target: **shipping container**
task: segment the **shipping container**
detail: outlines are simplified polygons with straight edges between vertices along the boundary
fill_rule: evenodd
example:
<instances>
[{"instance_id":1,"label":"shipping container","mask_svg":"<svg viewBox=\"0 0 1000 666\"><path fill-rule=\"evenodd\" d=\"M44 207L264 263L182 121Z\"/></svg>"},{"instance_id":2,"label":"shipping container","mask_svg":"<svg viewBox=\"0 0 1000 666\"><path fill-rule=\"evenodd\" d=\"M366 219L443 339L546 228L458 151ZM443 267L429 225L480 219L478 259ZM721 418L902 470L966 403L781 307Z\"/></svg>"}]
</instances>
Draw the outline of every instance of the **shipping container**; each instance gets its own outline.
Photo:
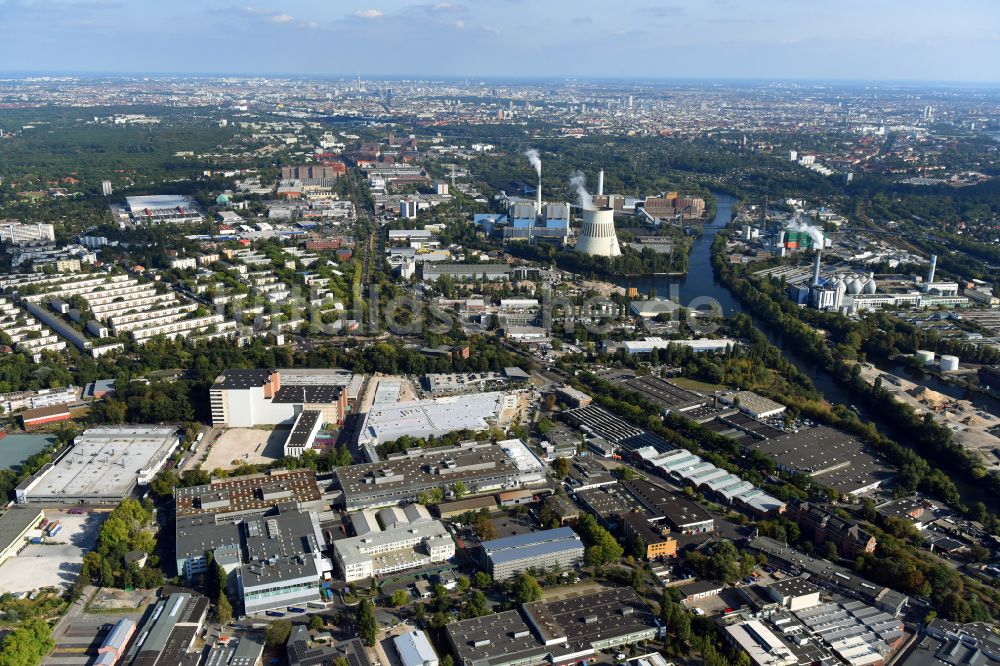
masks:
<instances>
[{"instance_id":1,"label":"shipping container","mask_svg":"<svg viewBox=\"0 0 1000 666\"><path fill-rule=\"evenodd\" d=\"M33 537L30 539L30 543L35 544L42 544L44 541L44 537Z\"/></svg>"},{"instance_id":2,"label":"shipping container","mask_svg":"<svg viewBox=\"0 0 1000 666\"><path fill-rule=\"evenodd\" d=\"M56 535L61 531L62 527L62 525L56 525L55 528L49 530L48 535L50 537L52 537Z\"/></svg>"},{"instance_id":3,"label":"shipping container","mask_svg":"<svg viewBox=\"0 0 1000 666\"><path fill-rule=\"evenodd\" d=\"M266 611L266 615L272 617L284 617L285 613L277 611Z\"/></svg>"},{"instance_id":4,"label":"shipping container","mask_svg":"<svg viewBox=\"0 0 1000 666\"><path fill-rule=\"evenodd\" d=\"M306 612L306 609L301 607L288 607L287 610L292 613L302 613Z\"/></svg>"}]
</instances>

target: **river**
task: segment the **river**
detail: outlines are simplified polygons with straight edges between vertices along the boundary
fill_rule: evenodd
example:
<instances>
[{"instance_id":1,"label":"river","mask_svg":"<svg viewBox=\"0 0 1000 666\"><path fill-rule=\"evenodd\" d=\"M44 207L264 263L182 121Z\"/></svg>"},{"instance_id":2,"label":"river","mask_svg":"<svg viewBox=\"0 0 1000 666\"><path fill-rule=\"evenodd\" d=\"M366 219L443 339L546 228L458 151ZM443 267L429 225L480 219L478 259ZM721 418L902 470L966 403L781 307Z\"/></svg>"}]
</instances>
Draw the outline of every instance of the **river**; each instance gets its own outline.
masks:
<instances>
[{"instance_id":1,"label":"river","mask_svg":"<svg viewBox=\"0 0 1000 666\"><path fill-rule=\"evenodd\" d=\"M810 378L816 387L830 403L855 407L864 419L874 421L879 428L892 436L897 434L893 424L884 421L856 400L849 389L835 380L831 374L808 358L784 346L781 334L773 329L768 322L746 311L740 302L715 277L711 261L711 247L717 233L730 223L736 198L725 194L713 193L717 201L717 211L711 223L704 225L702 235L694 240L689 257L689 267L686 276L679 278L655 275L620 279L616 282L623 287L636 287L640 293L647 294L654 290L660 296L678 297L681 306L688 306L700 298L708 297L718 302L727 317L738 312L750 315L755 326L802 372ZM927 387L955 398L968 397L982 409L1000 417L1000 401L981 393L966 396L963 388L943 381L931 374L920 378L911 377L903 366L893 363L877 363L881 370L920 382Z\"/></svg>"}]
</instances>

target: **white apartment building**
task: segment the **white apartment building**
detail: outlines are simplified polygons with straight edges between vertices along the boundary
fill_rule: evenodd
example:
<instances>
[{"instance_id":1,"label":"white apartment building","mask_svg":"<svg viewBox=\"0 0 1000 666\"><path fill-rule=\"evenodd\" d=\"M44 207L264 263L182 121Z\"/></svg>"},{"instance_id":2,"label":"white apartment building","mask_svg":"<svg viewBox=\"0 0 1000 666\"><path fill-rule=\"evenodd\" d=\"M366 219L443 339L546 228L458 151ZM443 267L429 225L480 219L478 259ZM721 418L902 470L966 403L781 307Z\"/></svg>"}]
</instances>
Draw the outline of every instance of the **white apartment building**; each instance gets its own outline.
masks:
<instances>
[{"instance_id":1,"label":"white apartment building","mask_svg":"<svg viewBox=\"0 0 1000 666\"><path fill-rule=\"evenodd\" d=\"M20 243L42 241L55 241L53 225L40 223L26 224L16 220L0 220L0 242L19 244Z\"/></svg>"}]
</instances>

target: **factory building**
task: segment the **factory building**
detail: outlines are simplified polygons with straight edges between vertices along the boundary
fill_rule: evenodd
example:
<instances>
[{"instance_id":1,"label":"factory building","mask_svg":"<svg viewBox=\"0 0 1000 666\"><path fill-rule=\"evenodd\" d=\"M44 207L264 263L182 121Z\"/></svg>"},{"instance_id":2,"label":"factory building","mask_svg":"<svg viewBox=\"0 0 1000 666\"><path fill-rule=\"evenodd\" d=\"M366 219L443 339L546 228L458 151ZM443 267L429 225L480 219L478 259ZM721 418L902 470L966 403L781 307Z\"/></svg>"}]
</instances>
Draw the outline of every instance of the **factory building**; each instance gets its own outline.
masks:
<instances>
[{"instance_id":1,"label":"factory building","mask_svg":"<svg viewBox=\"0 0 1000 666\"><path fill-rule=\"evenodd\" d=\"M438 447L416 450L380 461L335 468L334 475L342 493L344 507L349 510L379 507L416 502L420 493L440 488L448 489L461 480L469 494L480 494L543 484L546 478L546 466L519 440L504 440L494 444L489 442L466 442L454 447Z\"/></svg>"},{"instance_id":2,"label":"factory building","mask_svg":"<svg viewBox=\"0 0 1000 666\"><path fill-rule=\"evenodd\" d=\"M631 588L609 588L596 592L549 602L539 601L522 604L519 608L472 619L449 623L445 628L446 639L458 666L525 666L533 664L548 664L562 666L590 660L601 651L644 642L659 637L661 632L655 616Z\"/></svg>"},{"instance_id":3,"label":"factory building","mask_svg":"<svg viewBox=\"0 0 1000 666\"><path fill-rule=\"evenodd\" d=\"M200 648L195 648L196 640L201 632L207 617L209 605L208 599L199 595L186 593L175 593L158 600L153 606L153 610L143 616L147 619L135 632L136 637L120 663L136 666L173 666L179 664L196 664L201 656Z\"/></svg>"}]
</instances>

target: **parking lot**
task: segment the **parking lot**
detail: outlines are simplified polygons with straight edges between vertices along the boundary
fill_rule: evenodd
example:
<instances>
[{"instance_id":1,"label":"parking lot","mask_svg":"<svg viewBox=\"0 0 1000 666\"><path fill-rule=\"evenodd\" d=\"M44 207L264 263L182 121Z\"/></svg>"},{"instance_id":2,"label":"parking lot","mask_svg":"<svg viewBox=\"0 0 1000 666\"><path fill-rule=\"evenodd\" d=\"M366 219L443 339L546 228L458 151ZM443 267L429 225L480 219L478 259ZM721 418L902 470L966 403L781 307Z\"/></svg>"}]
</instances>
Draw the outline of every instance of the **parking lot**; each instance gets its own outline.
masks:
<instances>
[{"instance_id":1,"label":"parking lot","mask_svg":"<svg viewBox=\"0 0 1000 666\"><path fill-rule=\"evenodd\" d=\"M241 428L233 428L225 431L210 447L207 459L202 465L203 469L211 471L216 469L231 470L242 464L268 464L280 458L283 452L283 445L289 433L289 427L280 427L272 430Z\"/></svg>"},{"instance_id":2,"label":"parking lot","mask_svg":"<svg viewBox=\"0 0 1000 666\"><path fill-rule=\"evenodd\" d=\"M50 521L59 520L63 527L56 537L47 539L48 543L27 545L19 554L0 565L0 590L14 593L27 592L44 587L67 587L75 581L81 571L83 555L94 547L100 527L107 515L103 512L74 515L55 510L46 510L46 516ZM29 537L42 536L41 530L35 530L29 533Z\"/></svg>"}]
</instances>

